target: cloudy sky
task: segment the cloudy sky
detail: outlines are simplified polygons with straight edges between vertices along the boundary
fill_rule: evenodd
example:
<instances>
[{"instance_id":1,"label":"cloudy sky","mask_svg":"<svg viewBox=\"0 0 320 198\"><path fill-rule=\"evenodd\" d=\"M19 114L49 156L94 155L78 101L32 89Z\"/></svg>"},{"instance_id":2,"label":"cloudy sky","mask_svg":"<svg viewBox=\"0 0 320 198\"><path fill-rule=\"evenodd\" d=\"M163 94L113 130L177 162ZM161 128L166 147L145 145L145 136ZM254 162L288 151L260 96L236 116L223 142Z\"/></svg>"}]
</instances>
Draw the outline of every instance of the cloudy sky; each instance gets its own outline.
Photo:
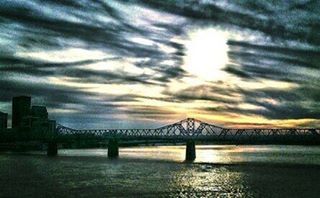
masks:
<instances>
[{"instance_id":1,"label":"cloudy sky","mask_svg":"<svg viewBox=\"0 0 320 198\"><path fill-rule=\"evenodd\" d=\"M320 0L284 0L280 1L234 0L117 0L0 0L0 111L11 113L11 97L21 95L31 95L33 104L46 105L52 118L67 126L78 128L136 127L140 128L153 127L191 117L228 127L284 127L299 126L306 127L320 127Z\"/></svg>"}]
</instances>

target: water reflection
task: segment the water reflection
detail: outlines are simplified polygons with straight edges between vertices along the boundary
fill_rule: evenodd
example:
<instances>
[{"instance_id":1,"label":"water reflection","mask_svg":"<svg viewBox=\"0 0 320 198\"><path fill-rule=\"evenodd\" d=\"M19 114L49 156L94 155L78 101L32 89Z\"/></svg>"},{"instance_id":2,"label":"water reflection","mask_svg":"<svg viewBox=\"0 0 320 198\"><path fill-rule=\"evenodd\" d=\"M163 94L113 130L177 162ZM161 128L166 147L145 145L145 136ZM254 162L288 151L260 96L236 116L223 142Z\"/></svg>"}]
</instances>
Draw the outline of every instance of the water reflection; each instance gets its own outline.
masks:
<instances>
[{"instance_id":1,"label":"water reflection","mask_svg":"<svg viewBox=\"0 0 320 198\"><path fill-rule=\"evenodd\" d=\"M320 188L316 188L320 176L319 161L320 147L280 146L237 146L233 145L223 146L206 146L198 145L197 150L197 158L195 163L184 163L185 147L181 146L140 147L132 148L121 148L119 159L113 160L107 159L107 149L93 149L59 150L59 156L52 158L46 157L45 152L41 155L31 153L27 155L23 154L0 154L0 184L1 188L0 197L304 197L316 197L320 192ZM283 164L292 164L284 167ZM294 185L295 192L291 190Z\"/></svg>"},{"instance_id":2,"label":"water reflection","mask_svg":"<svg viewBox=\"0 0 320 198\"><path fill-rule=\"evenodd\" d=\"M181 197L215 197L219 196L232 197L248 197L251 193L243 178L243 172L231 171L230 169L222 167L218 168L214 166L210 165L199 165L197 166L189 167L185 168L174 174L171 183L171 192L173 192ZM181 189L180 191L176 192L173 191L177 189Z\"/></svg>"},{"instance_id":3,"label":"water reflection","mask_svg":"<svg viewBox=\"0 0 320 198\"><path fill-rule=\"evenodd\" d=\"M196 158L195 163L231 164L255 162L264 163L274 163L309 164L320 165L320 147L318 146L309 147L305 146L281 146L277 145L255 146L217 145L196 145ZM178 162L184 162L185 158L185 146L144 146L142 147L120 148L120 159L152 160ZM78 149L74 150L68 149L63 149L58 151L60 156L86 156L107 157L107 149Z\"/></svg>"}]
</instances>

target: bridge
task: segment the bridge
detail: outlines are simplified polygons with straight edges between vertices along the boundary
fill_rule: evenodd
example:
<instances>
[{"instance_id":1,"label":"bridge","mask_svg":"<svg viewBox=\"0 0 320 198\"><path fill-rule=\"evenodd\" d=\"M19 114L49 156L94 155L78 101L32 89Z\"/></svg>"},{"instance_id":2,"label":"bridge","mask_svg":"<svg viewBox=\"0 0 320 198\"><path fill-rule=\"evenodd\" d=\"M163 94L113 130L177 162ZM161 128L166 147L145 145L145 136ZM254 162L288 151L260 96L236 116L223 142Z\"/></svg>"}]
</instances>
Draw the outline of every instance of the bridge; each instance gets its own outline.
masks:
<instances>
[{"instance_id":1,"label":"bridge","mask_svg":"<svg viewBox=\"0 0 320 198\"><path fill-rule=\"evenodd\" d=\"M312 142L320 141L320 129L312 128L274 128L270 129L264 128L248 128L244 129L230 128L224 128L192 118L188 118L175 123L153 129L101 129L79 130L66 127L62 125L57 125L55 133L46 137L49 137L48 150L47 155L52 156L57 155L58 150L57 143L72 139L78 141L91 139L108 141L108 157L118 157L119 153L119 140L161 140L170 142L173 141L181 141L186 142L186 161L193 161L196 157L195 141L214 141L234 143L234 144L250 142L260 143L289 142L299 142L303 141Z\"/></svg>"}]
</instances>

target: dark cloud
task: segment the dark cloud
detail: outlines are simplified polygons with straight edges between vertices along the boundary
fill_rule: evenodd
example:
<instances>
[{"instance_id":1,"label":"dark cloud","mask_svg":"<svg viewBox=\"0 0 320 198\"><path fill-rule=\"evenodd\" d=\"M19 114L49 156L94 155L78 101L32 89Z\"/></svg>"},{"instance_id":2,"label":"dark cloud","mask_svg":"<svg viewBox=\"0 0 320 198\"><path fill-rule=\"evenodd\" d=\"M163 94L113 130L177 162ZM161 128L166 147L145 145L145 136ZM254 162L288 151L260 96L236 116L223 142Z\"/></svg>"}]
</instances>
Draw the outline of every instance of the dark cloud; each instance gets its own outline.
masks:
<instances>
[{"instance_id":1,"label":"dark cloud","mask_svg":"<svg viewBox=\"0 0 320 198\"><path fill-rule=\"evenodd\" d=\"M0 100L4 102L10 102L13 96L22 95L31 95L37 97L42 97L46 98L46 101L51 102L58 103L56 104L62 103L60 104L67 103L80 103L84 102L83 97L87 96L91 96L93 94L86 93L81 89L76 89L72 87L52 85L48 83L31 83L27 81L26 82L22 81L10 80L4 80L0 79L0 88L2 91L0 95Z\"/></svg>"},{"instance_id":2,"label":"dark cloud","mask_svg":"<svg viewBox=\"0 0 320 198\"><path fill-rule=\"evenodd\" d=\"M62 2L46 3L38 1L33 1L33 3L7 3L10 5L0 7L0 15L6 22L2 29L6 31L2 32L9 37L11 32L15 32L15 38L18 46L28 49L33 48L54 48L61 49L67 46L74 47L83 47L91 49L97 48L101 50L108 51L121 56L130 57L151 57L154 59L163 59L163 52L154 46L147 46L134 42L129 38L134 36L145 37L151 37L161 38L161 36L169 37L179 32L175 31L174 34L169 31L162 33L149 31L130 23L121 11L108 3L104 1L88 1L84 3L70 3L66 4ZM77 5L75 9L67 9L71 5ZM172 47L181 47L172 43L168 43ZM167 46L167 41L163 41L158 39L157 42L163 42ZM163 24L162 28L166 28ZM65 17L58 17L60 15ZM104 18L105 20L99 19Z\"/></svg>"},{"instance_id":3,"label":"dark cloud","mask_svg":"<svg viewBox=\"0 0 320 198\"><path fill-rule=\"evenodd\" d=\"M208 107L203 109L203 110L217 113L221 112L228 113L234 113L242 115L255 116L262 116L269 119L276 119L280 120L293 119L320 119L320 105L314 100L318 100L320 95L318 94L319 89L305 90L303 88L299 88L292 91L288 92L280 90L263 89L252 91L239 90L244 97L243 103L255 105L256 109L252 109L240 108L237 104L227 103L223 104L217 107Z\"/></svg>"},{"instance_id":4,"label":"dark cloud","mask_svg":"<svg viewBox=\"0 0 320 198\"><path fill-rule=\"evenodd\" d=\"M146 0L135 1L137 2L141 2L147 5L169 12L175 13L184 16L199 20L210 20L214 22L224 23L259 31L272 36L275 38L280 38L305 41L311 44L320 45L319 24L319 18L320 2L314 1L305 4L305 8L301 10L302 3L297 2L273 1L269 2L261 1L227 1L230 8L220 5L214 1L195 1L191 0L181 1L168 1Z\"/></svg>"},{"instance_id":5,"label":"dark cloud","mask_svg":"<svg viewBox=\"0 0 320 198\"><path fill-rule=\"evenodd\" d=\"M264 109L259 110L247 111L257 115L262 115L267 118L274 119L301 119L305 118L316 119L320 119L320 107L315 100L318 100L320 95L318 93L319 89L307 89L300 87L289 92L276 90L264 89L260 90L255 93L245 91L244 94L246 96L245 100L251 104L254 104ZM267 102L262 99L272 99L276 101L276 103Z\"/></svg>"},{"instance_id":6,"label":"dark cloud","mask_svg":"<svg viewBox=\"0 0 320 198\"><path fill-rule=\"evenodd\" d=\"M235 75L245 79L249 79L253 78L250 74L246 72L241 70L242 69L238 67L240 66L230 64L228 65L223 69L227 72Z\"/></svg>"},{"instance_id":7,"label":"dark cloud","mask_svg":"<svg viewBox=\"0 0 320 198\"><path fill-rule=\"evenodd\" d=\"M173 79L179 79L187 75L186 71L184 70L180 67L173 67L169 66L169 67L157 69L156 70L163 75L160 77L153 78L157 81L164 82L169 82Z\"/></svg>"},{"instance_id":8,"label":"dark cloud","mask_svg":"<svg viewBox=\"0 0 320 198\"><path fill-rule=\"evenodd\" d=\"M277 83L288 82L292 83L297 87L285 89L273 89L267 88L251 91L243 87L239 92L245 97L244 102L263 108L258 110L241 110L233 108L226 110L246 114L261 115L269 119L297 119L308 118L319 119L320 115L320 108L316 101L320 99L319 90L320 83L319 78L319 59L320 51L313 49L303 49L281 46L263 46L249 43L233 41L228 42L230 47L229 58L238 65L229 65L225 70L245 80L252 80L252 77L262 79L279 81ZM264 99L273 99L277 103L260 102Z\"/></svg>"}]
</instances>

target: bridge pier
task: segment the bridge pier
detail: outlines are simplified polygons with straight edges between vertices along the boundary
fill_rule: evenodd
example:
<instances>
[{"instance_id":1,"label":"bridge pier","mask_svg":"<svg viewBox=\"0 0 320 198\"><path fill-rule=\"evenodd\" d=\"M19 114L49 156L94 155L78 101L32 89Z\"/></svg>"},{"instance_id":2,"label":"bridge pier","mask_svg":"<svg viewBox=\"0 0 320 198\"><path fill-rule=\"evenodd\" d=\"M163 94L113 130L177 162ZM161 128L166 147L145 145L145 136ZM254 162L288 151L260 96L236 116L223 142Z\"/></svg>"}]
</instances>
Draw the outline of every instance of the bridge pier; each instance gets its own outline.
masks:
<instances>
[{"instance_id":1,"label":"bridge pier","mask_svg":"<svg viewBox=\"0 0 320 198\"><path fill-rule=\"evenodd\" d=\"M111 158L117 158L119 155L119 151L118 140L116 139L110 139L108 143L108 157Z\"/></svg>"},{"instance_id":2,"label":"bridge pier","mask_svg":"<svg viewBox=\"0 0 320 198\"><path fill-rule=\"evenodd\" d=\"M188 140L186 144L186 156L185 160L191 162L189 161L194 161L196 159L196 155L195 142L191 140Z\"/></svg>"},{"instance_id":3,"label":"bridge pier","mask_svg":"<svg viewBox=\"0 0 320 198\"><path fill-rule=\"evenodd\" d=\"M58 152L58 147L56 142L49 142L47 148L47 156L57 156Z\"/></svg>"}]
</instances>

